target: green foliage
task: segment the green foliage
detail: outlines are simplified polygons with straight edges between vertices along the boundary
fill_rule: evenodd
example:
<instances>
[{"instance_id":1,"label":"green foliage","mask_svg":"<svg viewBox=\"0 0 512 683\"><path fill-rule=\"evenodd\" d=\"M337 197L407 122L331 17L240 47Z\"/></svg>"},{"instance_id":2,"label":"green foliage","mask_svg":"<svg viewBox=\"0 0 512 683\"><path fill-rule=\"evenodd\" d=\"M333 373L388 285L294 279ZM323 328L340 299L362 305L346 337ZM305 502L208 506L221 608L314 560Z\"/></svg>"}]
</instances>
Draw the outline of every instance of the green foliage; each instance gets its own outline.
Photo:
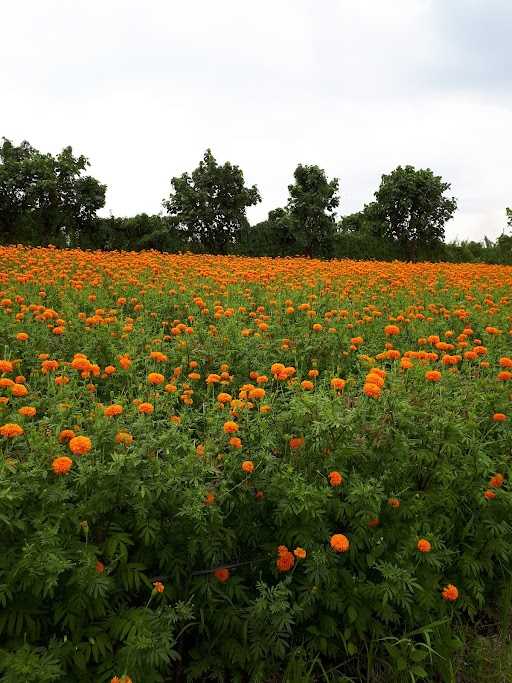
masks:
<instances>
[{"instance_id":1,"label":"green foliage","mask_svg":"<svg viewBox=\"0 0 512 683\"><path fill-rule=\"evenodd\" d=\"M205 250L211 253L226 253L240 238L241 231L246 224L246 208L255 205L261 200L256 186L245 187L243 173L239 167L227 162L223 165L218 164L209 148L198 166L191 174L185 173L171 180L172 190L170 198L163 203L173 223L182 233L185 243L193 245L199 244Z\"/></svg>"},{"instance_id":2,"label":"green foliage","mask_svg":"<svg viewBox=\"0 0 512 683\"><path fill-rule=\"evenodd\" d=\"M0 241L5 244L13 243L30 244L54 244L62 246L80 243L82 238L94 229L96 212L104 206L106 186L84 173L90 162L83 156L73 157L72 147L66 147L56 156L41 153L25 141L18 146L4 138L0 150Z\"/></svg>"},{"instance_id":3,"label":"green foliage","mask_svg":"<svg viewBox=\"0 0 512 683\"><path fill-rule=\"evenodd\" d=\"M376 201L365 208L364 212L379 234L398 243L409 258L415 259L419 249L435 246L444 239L444 224L452 217L456 209L456 199L443 196L445 192L450 188L450 184L442 181L441 176L435 176L430 169L417 170L411 166L398 167L388 175L383 175L379 189L375 193Z\"/></svg>"}]
</instances>

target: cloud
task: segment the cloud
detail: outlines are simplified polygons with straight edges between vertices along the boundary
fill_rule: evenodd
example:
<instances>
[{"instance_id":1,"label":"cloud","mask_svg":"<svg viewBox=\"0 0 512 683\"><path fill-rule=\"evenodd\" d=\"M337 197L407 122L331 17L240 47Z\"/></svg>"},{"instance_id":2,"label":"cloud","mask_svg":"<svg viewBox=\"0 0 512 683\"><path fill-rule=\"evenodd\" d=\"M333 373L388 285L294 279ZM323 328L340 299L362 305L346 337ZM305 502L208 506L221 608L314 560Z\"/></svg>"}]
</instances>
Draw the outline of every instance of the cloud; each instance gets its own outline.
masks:
<instances>
[{"instance_id":1,"label":"cloud","mask_svg":"<svg viewBox=\"0 0 512 683\"><path fill-rule=\"evenodd\" d=\"M229 160L242 166L248 183L258 183L264 202L250 211L251 220L263 219L269 210L286 202L288 186L297 163L316 163L341 180L341 213L351 213L370 201L382 175L401 163L430 168L452 183L452 193L460 200L457 216L446 228L449 237L469 238L494 237L503 230L505 206L510 205L512 99L509 36L512 3L504 0L324 0L262 0L253 4L224 0L190 0L186 3L131 0L45 0L19 0L2 8L4 29L0 46L0 133L15 140L28 139L39 149L54 152L68 144L91 159L93 173L109 186L106 213L159 212L172 176L195 167L208 146L221 161Z\"/></svg>"}]
</instances>

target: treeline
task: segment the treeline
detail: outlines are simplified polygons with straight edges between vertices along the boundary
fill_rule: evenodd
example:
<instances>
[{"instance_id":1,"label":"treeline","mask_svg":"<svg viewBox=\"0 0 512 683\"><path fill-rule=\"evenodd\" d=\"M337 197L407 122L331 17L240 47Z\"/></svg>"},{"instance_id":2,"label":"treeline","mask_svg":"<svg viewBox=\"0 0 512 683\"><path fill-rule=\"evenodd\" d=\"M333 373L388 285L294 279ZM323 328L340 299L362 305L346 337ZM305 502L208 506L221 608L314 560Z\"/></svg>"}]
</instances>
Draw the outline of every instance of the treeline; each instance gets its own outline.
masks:
<instances>
[{"instance_id":1,"label":"treeline","mask_svg":"<svg viewBox=\"0 0 512 683\"><path fill-rule=\"evenodd\" d=\"M0 243L5 244L45 245L111 250L134 250L155 249L172 252L184 251L257 256L287 256L300 255L323 258L434 260L466 262L512 263L512 236L504 233L496 241L445 243L445 226L457 209L456 199L448 195L450 185L430 170L401 165L383 178L372 202L356 213L337 218L336 211L341 204L338 178L329 179L319 166L299 164L294 173L286 206L270 211L265 221L250 226L245 210L261 201L257 186L246 186L242 170L232 163L218 164L210 149L206 151L197 168L171 179L169 196L162 202L162 213L158 215L141 214L131 217L98 217L98 211L105 206L106 186L87 174L88 160L83 156L74 156L71 146L55 156L39 152L26 141L17 146L4 137L0 150ZM512 229L512 211L506 208L508 225Z\"/></svg>"}]
</instances>

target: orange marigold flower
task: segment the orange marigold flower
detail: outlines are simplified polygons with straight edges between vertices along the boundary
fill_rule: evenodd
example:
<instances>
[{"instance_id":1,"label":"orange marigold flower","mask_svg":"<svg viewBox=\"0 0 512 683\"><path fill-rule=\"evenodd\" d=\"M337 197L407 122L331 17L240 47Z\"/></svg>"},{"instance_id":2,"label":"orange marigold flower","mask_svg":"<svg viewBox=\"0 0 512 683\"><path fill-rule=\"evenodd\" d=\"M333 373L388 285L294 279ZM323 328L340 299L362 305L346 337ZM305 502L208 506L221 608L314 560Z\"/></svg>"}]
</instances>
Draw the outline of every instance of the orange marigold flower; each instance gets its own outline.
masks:
<instances>
[{"instance_id":1,"label":"orange marigold flower","mask_svg":"<svg viewBox=\"0 0 512 683\"><path fill-rule=\"evenodd\" d=\"M82 455L88 453L92 448L92 443L89 437L83 436L77 436L72 438L69 442L69 447L73 454L78 455Z\"/></svg>"},{"instance_id":2,"label":"orange marigold flower","mask_svg":"<svg viewBox=\"0 0 512 683\"><path fill-rule=\"evenodd\" d=\"M119 415L123 413L123 408L121 405L117 404L113 404L109 406L107 406L104 410L104 415L107 416L115 416Z\"/></svg>"},{"instance_id":3,"label":"orange marigold flower","mask_svg":"<svg viewBox=\"0 0 512 683\"><path fill-rule=\"evenodd\" d=\"M314 384L312 381L308 380L304 380L301 383L302 390L309 391L314 389Z\"/></svg>"},{"instance_id":4,"label":"orange marigold flower","mask_svg":"<svg viewBox=\"0 0 512 683\"><path fill-rule=\"evenodd\" d=\"M336 377L331 379L330 384L331 388L332 388L337 391L341 391L344 389L346 382L347 381L341 378Z\"/></svg>"},{"instance_id":5,"label":"orange marigold flower","mask_svg":"<svg viewBox=\"0 0 512 683\"><path fill-rule=\"evenodd\" d=\"M312 328L314 332L318 332L322 331L323 327L320 323L314 323L312 327Z\"/></svg>"},{"instance_id":6,"label":"orange marigold flower","mask_svg":"<svg viewBox=\"0 0 512 683\"><path fill-rule=\"evenodd\" d=\"M328 476L330 485L333 487L337 487L343 484L343 476L337 471L331 471Z\"/></svg>"},{"instance_id":7,"label":"orange marigold flower","mask_svg":"<svg viewBox=\"0 0 512 683\"><path fill-rule=\"evenodd\" d=\"M31 417L35 416L37 411L35 407L31 406L25 406L18 409L18 413L23 416L26 417Z\"/></svg>"},{"instance_id":8,"label":"orange marigold flower","mask_svg":"<svg viewBox=\"0 0 512 683\"><path fill-rule=\"evenodd\" d=\"M279 546L278 551L278 557L276 561L276 566L279 572L284 573L290 571L293 567L295 563L295 558L293 554L284 546Z\"/></svg>"},{"instance_id":9,"label":"orange marigold flower","mask_svg":"<svg viewBox=\"0 0 512 683\"><path fill-rule=\"evenodd\" d=\"M0 435L9 438L13 438L22 435L24 432L23 428L19 425L15 423L6 423L0 427Z\"/></svg>"},{"instance_id":10,"label":"orange marigold flower","mask_svg":"<svg viewBox=\"0 0 512 683\"><path fill-rule=\"evenodd\" d=\"M512 372L505 370L502 371L497 374L497 379L500 381L508 381L512 380Z\"/></svg>"},{"instance_id":11,"label":"orange marigold flower","mask_svg":"<svg viewBox=\"0 0 512 683\"><path fill-rule=\"evenodd\" d=\"M220 392L217 397L217 401L223 404L229 403L232 399L232 396L229 394L224 392Z\"/></svg>"},{"instance_id":12,"label":"orange marigold flower","mask_svg":"<svg viewBox=\"0 0 512 683\"><path fill-rule=\"evenodd\" d=\"M374 398L380 398L381 394L381 388L377 385L373 383L368 383L368 382L364 384L363 391L366 396Z\"/></svg>"},{"instance_id":13,"label":"orange marigold flower","mask_svg":"<svg viewBox=\"0 0 512 683\"><path fill-rule=\"evenodd\" d=\"M73 463L72 459L66 456L56 457L52 462L52 468L53 472L57 475L67 475L71 468Z\"/></svg>"},{"instance_id":14,"label":"orange marigold flower","mask_svg":"<svg viewBox=\"0 0 512 683\"><path fill-rule=\"evenodd\" d=\"M153 581L153 590L158 593L163 593L165 589L165 588L163 583L159 581L155 581L154 583Z\"/></svg>"},{"instance_id":15,"label":"orange marigold flower","mask_svg":"<svg viewBox=\"0 0 512 683\"><path fill-rule=\"evenodd\" d=\"M506 357L501 357L499 360L499 365L503 368L512 368L512 358Z\"/></svg>"},{"instance_id":16,"label":"orange marigold flower","mask_svg":"<svg viewBox=\"0 0 512 683\"><path fill-rule=\"evenodd\" d=\"M449 584L443 588L442 592L442 596L445 601L453 602L456 601L459 596L458 589L453 584Z\"/></svg>"},{"instance_id":17,"label":"orange marigold flower","mask_svg":"<svg viewBox=\"0 0 512 683\"><path fill-rule=\"evenodd\" d=\"M427 371L425 374L425 378L427 381L436 382L440 381L442 376L441 372L440 372L436 370L430 370L432 371Z\"/></svg>"},{"instance_id":18,"label":"orange marigold flower","mask_svg":"<svg viewBox=\"0 0 512 683\"><path fill-rule=\"evenodd\" d=\"M400 334L400 328L396 325L391 325L393 324L385 326L384 331L387 336L391 336Z\"/></svg>"},{"instance_id":19,"label":"orange marigold flower","mask_svg":"<svg viewBox=\"0 0 512 683\"><path fill-rule=\"evenodd\" d=\"M496 498L496 494L494 491L490 490L486 490L483 495L486 500L493 500Z\"/></svg>"},{"instance_id":20,"label":"orange marigold flower","mask_svg":"<svg viewBox=\"0 0 512 683\"><path fill-rule=\"evenodd\" d=\"M13 372L14 367L12 362L8 360L0 360L0 373L9 373Z\"/></svg>"},{"instance_id":21,"label":"orange marigold flower","mask_svg":"<svg viewBox=\"0 0 512 683\"><path fill-rule=\"evenodd\" d=\"M374 528L380 525L380 520L378 517L374 517L368 521L368 527L370 528Z\"/></svg>"},{"instance_id":22,"label":"orange marigold flower","mask_svg":"<svg viewBox=\"0 0 512 683\"><path fill-rule=\"evenodd\" d=\"M392 497L387 500L389 506L395 508L399 508L400 506L400 501L399 499L395 497Z\"/></svg>"},{"instance_id":23,"label":"orange marigold flower","mask_svg":"<svg viewBox=\"0 0 512 683\"><path fill-rule=\"evenodd\" d=\"M163 383L165 379L163 374L154 372L150 372L152 373L149 373L147 378L149 383L153 385L158 385Z\"/></svg>"},{"instance_id":24,"label":"orange marigold flower","mask_svg":"<svg viewBox=\"0 0 512 683\"><path fill-rule=\"evenodd\" d=\"M299 559L305 559L307 555L306 550L300 547L296 547L293 552L294 555Z\"/></svg>"},{"instance_id":25,"label":"orange marigold flower","mask_svg":"<svg viewBox=\"0 0 512 683\"><path fill-rule=\"evenodd\" d=\"M115 438L115 442L118 444L122 444L126 446L130 446L133 441L133 437L130 433L122 431L121 431L116 434Z\"/></svg>"},{"instance_id":26,"label":"orange marigold flower","mask_svg":"<svg viewBox=\"0 0 512 683\"><path fill-rule=\"evenodd\" d=\"M69 429L63 429L59 434L58 438L60 443L64 443L68 441L74 437L75 436L75 432L73 430Z\"/></svg>"},{"instance_id":27,"label":"orange marigold flower","mask_svg":"<svg viewBox=\"0 0 512 683\"><path fill-rule=\"evenodd\" d=\"M228 568L222 567L224 568L219 568L214 571L214 575L217 580L222 583L224 583L228 581L230 577L230 572Z\"/></svg>"},{"instance_id":28,"label":"orange marigold flower","mask_svg":"<svg viewBox=\"0 0 512 683\"><path fill-rule=\"evenodd\" d=\"M417 549L422 553L427 553L431 551L431 543L426 539L419 539L417 543Z\"/></svg>"},{"instance_id":29,"label":"orange marigold flower","mask_svg":"<svg viewBox=\"0 0 512 683\"><path fill-rule=\"evenodd\" d=\"M497 473L489 480L489 485L495 488L501 488L504 482L504 478L503 474L499 473Z\"/></svg>"},{"instance_id":30,"label":"orange marigold flower","mask_svg":"<svg viewBox=\"0 0 512 683\"><path fill-rule=\"evenodd\" d=\"M138 412L142 413L143 414L150 414L154 412L154 407L151 403L147 402L143 402L138 405Z\"/></svg>"},{"instance_id":31,"label":"orange marigold flower","mask_svg":"<svg viewBox=\"0 0 512 683\"><path fill-rule=\"evenodd\" d=\"M507 416L503 413L497 412L492 417L493 421L498 422L503 422L507 420Z\"/></svg>"},{"instance_id":32,"label":"orange marigold flower","mask_svg":"<svg viewBox=\"0 0 512 683\"><path fill-rule=\"evenodd\" d=\"M290 448L294 450L299 448L303 446L305 441L303 437L293 437L289 440L289 444Z\"/></svg>"},{"instance_id":33,"label":"orange marigold flower","mask_svg":"<svg viewBox=\"0 0 512 683\"><path fill-rule=\"evenodd\" d=\"M249 399L254 400L259 400L264 398L266 393L264 388L260 387L256 387L252 389L251 389L248 394Z\"/></svg>"},{"instance_id":34,"label":"orange marigold flower","mask_svg":"<svg viewBox=\"0 0 512 683\"><path fill-rule=\"evenodd\" d=\"M16 334L16 339L23 342L28 340L29 336L27 333L23 332L20 332Z\"/></svg>"},{"instance_id":35,"label":"orange marigold flower","mask_svg":"<svg viewBox=\"0 0 512 683\"><path fill-rule=\"evenodd\" d=\"M205 505L212 505L215 501L215 495L211 491L207 493L205 500Z\"/></svg>"},{"instance_id":36,"label":"orange marigold flower","mask_svg":"<svg viewBox=\"0 0 512 683\"><path fill-rule=\"evenodd\" d=\"M349 539L343 534L335 534L331 536L330 545L333 550L338 553L343 553L348 551L350 546Z\"/></svg>"},{"instance_id":37,"label":"orange marigold flower","mask_svg":"<svg viewBox=\"0 0 512 683\"><path fill-rule=\"evenodd\" d=\"M238 437L230 437L229 442L228 442L230 446L234 448L239 449L242 447L242 442L240 438Z\"/></svg>"},{"instance_id":38,"label":"orange marigold flower","mask_svg":"<svg viewBox=\"0 0 512 683\"><path fill-rule=\"evenodd\" d=\"M254 471L254 464L251 460L247 460L242 463L241 467L244 472L250 474Z\"/></svg>"},{"instance_id":39,"label":"orange marigold flower","mask_svg":"<svg viewBox=\"0 0 512 683\"><path fill-rule=\"evenodd\" d=\"M95 571L100 574L102 574L103 573L105 569L105 565L100 561L98 560L96 563L95 567Z\"/></svg>"},{"instance_id":40,"label":"orange marigold flower","mask_svg":"<svg viewBox=\"0 0 512 683\"><path fill-rule=\"evenodd\" d=\"M225 422L223 427L224 433L228 434L237 432L239 428L237 423L233 421L228 421L226 422Z\"/></svg>"}]
</instances>

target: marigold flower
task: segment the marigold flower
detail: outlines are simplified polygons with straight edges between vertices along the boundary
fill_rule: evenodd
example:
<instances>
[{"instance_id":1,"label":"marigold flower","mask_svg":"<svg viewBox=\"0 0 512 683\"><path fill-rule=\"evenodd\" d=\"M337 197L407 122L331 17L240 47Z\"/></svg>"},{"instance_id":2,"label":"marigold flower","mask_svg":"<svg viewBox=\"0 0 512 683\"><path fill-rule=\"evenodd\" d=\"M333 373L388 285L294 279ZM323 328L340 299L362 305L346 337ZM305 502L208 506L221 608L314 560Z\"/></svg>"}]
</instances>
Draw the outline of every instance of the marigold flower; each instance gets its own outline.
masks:
<instances>
[{"instance_id":1,"label":"marigold flower","mask_svg":"<svg viewBox=\"0 0 512 683\"><path fill-rule=\"evenodd\" d=\"M242 463L241 467L244 472L250 474L254 471L254 464L251 460L247 460Z\"/></svg>"},{"instance_id":2,"label":"marigold flower","mask_svg":"<svg viewBox=\"0 0 512 683\"><path fill-rule=\"evenodd\" d=\"M147 378L149 383L153 385L157 385L162 384L165 380L164 375L160 373L152 372L150 373L149 373Z\"/></svg>"},{"instance_id":3,"label":"marigold flower","mask_svg":"<svg viewBox=\"0 0 512 683\"><path fill-rule=\"evenodd\" d=\"M400 333L400 329L397 325L393 325L391 324L384 327L384 333L388 336L398 335Z\"/></svg>"},{"instance_id":4,"label":"marigold flower","mask_svg":"<svg viewBox=\"0 0 512 683\"><path fill-rule=\"evenodd\" d=\"M276 561L276 566L279 572L284 573L290 571L293 567L295 563L295 558L293 554L284 546L278 546L278 557Z\"/></svg>"},{"instance_id":5,"label":"marigold flower","mask_svg":"<svg viewBox=\"0 0 512 683\"><path fill-rule=\"evenodd\" d=\"M72 438L69 442L69 447L72 453L76 455L82 455L88 453L92 448L92 443L89 437L83 436L77 436Z\"/></svg>"},{"instance_id":6,"label":"marigold flower","mask_svg":"<svg viewBox=\"0 0 512 683\"><path fill-rule=\"evenodd\" d=\"M293 552L294 555L299 559L305 559L307 555L306 550L300 547L296 547Z\"/></svg>"},{"instance_id":7,"label":"marigold flower","mask_svg":"<svg viewBox=\"0 0 512 683\"><path fill-rule=\"evenodd\" d=\"M427 371L425 374L425 378L427 381L436 382L440 381L442 376L441 372L440 372L436 370L430 370L432 371Z\"/></svg>"},{"instance_id":8,"label":"marigold flower","mask_svg":"<svg viewBox=\"0 0 512 683\"><path fill-rule=\"evenodd\" d=\"M221 403L221 404L225 404L229 403L232 399L232 396L229 394L224 392L220 392L217 397L217 401Z\"/></svg>"},{"instance_id":9,"label":"marigold flower","mask_svg":"<svg viewBox=\"0 0 512 683\"><path fill-rule=\"evenodd\" d=\"M6 423L0 427L0 435L7 438L13 438L21 435L25 432L22 427L16 423Z\"/></svg>"},{"instance_id":10,"label":"marigold flower","mask_svg":"<svg viewBox=\"0 0 512 683\"><path fill-rule=\"evenodd\" d=\"M14 368L13 364L11 361L7 360L0 360L0 373L9 373L13 372Z\"/></svg>"},{"instance_id":11,"label":"marigold flower","mask_svg":"<svg viewBox=\"0 0 512 683\"><path fill-rule=\"evenodd\" d=\"M374 528L380 525L380 519L377 517L373 517L375 518L371 518L368 522L368 527L370 528Z\"/></svg>"},{"instance_id":12,"label":"marigold flower","mask_svg":"<svg viewBox=\"0 0 512 683\"><path fill-rule=\"evenodd\" d=\"M266 390L261 387L255 387L249 391L248 396L251 400L259 400L264 398L266 393L265 391Z\"/></svg>"},{"instance_id":13,"label":"marigold flower","mask_svg":"<svg viewBox=\"0 0 512 683\"><path fill-rule=\"evenodd\" d=\"M95 571L100 574L102 574L103 573L105 569L105 566L99 559L96 563L95 567Z\"/></svg>"},{"instance_id":14,"label":"marigold flower","mask_svg":"<svg viewBox=\"0 0 512 683\"><path fill-rule=\"evenodd\" d=\"M399 508L400 506L400 501L399 499L395 497L392 497L387 500L389 506L395 508Z\"/></svg>"},{"instance_id":15,"label":"marigold flower","mask_svg":"<svg viewBox=\"0 0 512 683\"><path fill-rule=\"evenodd\" d=\"M335 534L331 536L330 545L333 550L338 553L343 553L348 551L350 546L349 539L343 534Z\"/></svg>"},{"instance_id":16,"label":"marigold flower","mask_svg":"<svg viewBox=\"0 0 512 683\"><path fill-rule=\"evenodd\" d=\"M25 406L18 409L18 413L23 416L26 417L31 417L35 416L37 411L35 407L31 406Z\"/></svg>"},{"instance_id":17,"label":"marigold flower","mask_svg":"<svg viewBox=\"0 0 512 683\"><path fill-rule=\"evenodd\" d=\"M142 413L143 414L152 414L154 411L154 407L151 403L147 402L143 402L138 405L138 412Z\"/></svg>"},{"instance_id":18,"label":"marigold flower","mask_svg":"<svg viewBox=\"0 0 512 683\"><path fill-rule=\"evenodd\" d=\"M493 414L492 418L494 422L503 422L507 420L507 416L503 413L498 412L494 414Z\"/></svg>"},{"instance_id":19,"label":"marigold flower","mask_svg":"<svg viewBox=\"0 0 512 683\"><path fill-rule=\"evenodd\" d=\"M419 539L417 543L417 549L422 553L427 553L431 551L431 543L426 539Z\"/></svg>"},{"instance_id":20,"label":"marigold flower","mask_svg":"<svg viewBox=\"0 0 512 683\"><path fill-rule=\"evenodd\" d=\"M75 432L73 430L69 429L63 429L59 434L58 438L60 443L64 443L68 441L74 437L75 436Z\"/></svg>"},{"instance_id":21,"label":"marigold flower","mask_svg":"<svg viewBox=\"0 0 512 683\"><path fill-rule=\"evenodd\" d=\"M123 413L123 408L121 405L117 404L113 404L109 406L107 406L104 410L104 415L107 416L115 416L119 415Z\"/></svg>"},{"instance_id":22,"label":"marigold flower","mask_svg":"<svg viewBox=\"0 0 512 683\"><path fill-rule=\"evenodd\" d=\"M222 567L224 568L219 568L214 571L214 575L217 580L222 583L224 583L228 581L230 577L230 572L228 568Z\"/></svg>"},{"instance_id":23,"label":"marigold flower","mask_svg":"<svg viewBox=\"0 0 512 683\"><path fill-rule=\"evenodd\" d=\"M304 380L301 383L302 390L309 391L314 389L314 384L312 381L308 380Z\"/></svg>"},{"instance_id":24,"label":"marigold flower","mask_svg":"<svg viewBox=\"0 0 512 683\"><path fill-rule=\"evenodd\" d=\"M233 421L228 421L224 423L224 428L223 426L224 433L228 434L235 433L237 432L239 428L237 423Z\"/></svg>"},{"instance_id":25,"label":"marigold flower","mask_svg":"<svg viewBox=\"0 0 512 683\"><path fill-rule=\"evenodd\" d=\"M490 480L489 485L495 488L501 488L504 482L504 476L500 473L496 473Z\"/></svg>"},{"instance_id":26,"label":"marigold flower","mask_svg":"<svg viewBox=\"0 0 512 683\"><path fill-rule=\"evenodd\" d=\"M72 459L66 456L56 457L52 462L52 468L53 472L57 475L66 475L70 470L73 464Z\"/></svg>"},{"instance_id":27,"label":"marigold flower","mask_svg":"<svg viewBox=\"0 0 512 683\"><path fill-rule=\"evenodd\" d=\"M331 471L328 475L330 485L333 487L337 487L343 484L343 476L337 471Z\"/></svg>"},{"instance_id":28,"label":"marigold flower","mask_svg":"<svg viewBox=\"0 0 512 683\"><path fill-rule=\"evenodd\" d=\"M496 494L494 491L490 490L486 490L483 495L486 500L492 500L496 498Z\"/></svg>"},{"instance_id":29,"label":"marigold flower","mask_svg":"<svg viewBox=\"0 0 512 683\"><path fill-rule=\"evenodd\" d=\"M165 589L165 588L164 584L159 581L155 581L154 583L153 581L153 590L158 593L163 593Z\"/></svg>"},{"instance_id":30,"label":"marigold flower","mask_svg":"<svg viewBox=\"0 0 512 683\"><path fill-rule=\"evenodd\" d=\"M458 589L453 584L449 584L443 588L442 592L442 596L445 601L453 602L456 601L459 596Z\"/></svg>"},{"instance_id":31,"label":"marigold flower","mask_svg":"<svg viewBox=\"0 0 512 683\"><path fill-rule=\"evenodd\" d=\"M16 334L16 339L23 342L28 340L29 336L27 333L23 332L20 332Z\"/></svg>"},{"instance_id":32,"label":"marigold flower","mask_svg":"<svg viewBox=\"0 0 512 683\"><path fill-rule=\"evenodd\" d=\"M332 388L337 391L342 391L344 388L346 384L346 380L336 377L331 379L330 384L331 388Z\"/></svg>"},{"instance_id":33,"label":"marigold flower","mask_svg":"<svg viewBox=\"0 0 512 683\"><path fill-rule=\"evenodd\" d=\"M381 395L381 388L377 385L373 383L368 383L368 382L364 384L363 391L366 396L378 399Z\"/></svg>"}]
</instances>

